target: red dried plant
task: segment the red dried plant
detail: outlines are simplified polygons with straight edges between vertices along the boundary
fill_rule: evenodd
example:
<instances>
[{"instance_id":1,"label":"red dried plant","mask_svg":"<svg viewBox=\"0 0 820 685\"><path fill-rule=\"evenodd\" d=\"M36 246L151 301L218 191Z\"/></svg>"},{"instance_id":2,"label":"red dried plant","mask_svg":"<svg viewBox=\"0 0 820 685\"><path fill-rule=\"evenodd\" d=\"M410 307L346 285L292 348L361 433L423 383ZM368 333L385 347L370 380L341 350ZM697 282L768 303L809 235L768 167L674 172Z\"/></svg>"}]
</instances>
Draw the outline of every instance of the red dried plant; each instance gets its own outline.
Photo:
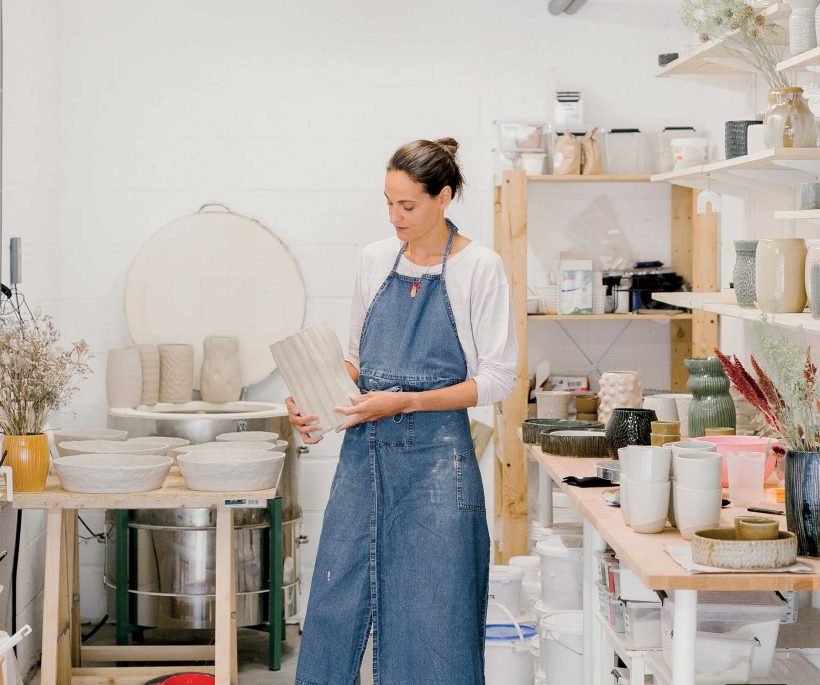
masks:
<instances>
[{"instance_id":1,"label":"red dried plant","mask_svg":"<svg viewBox=\"0 0 820 685\"><path fill-rule=\"evenodd\" d=\"M782 433L784 428L781 418L784 405L784 400L768 376L759 365L752 355L751 363L759 380L754 379L735 354L731 360L718 349L714 350L730 380L752 406L762 413L767 423L778 433Z\"/></svg>"}]
</instances>

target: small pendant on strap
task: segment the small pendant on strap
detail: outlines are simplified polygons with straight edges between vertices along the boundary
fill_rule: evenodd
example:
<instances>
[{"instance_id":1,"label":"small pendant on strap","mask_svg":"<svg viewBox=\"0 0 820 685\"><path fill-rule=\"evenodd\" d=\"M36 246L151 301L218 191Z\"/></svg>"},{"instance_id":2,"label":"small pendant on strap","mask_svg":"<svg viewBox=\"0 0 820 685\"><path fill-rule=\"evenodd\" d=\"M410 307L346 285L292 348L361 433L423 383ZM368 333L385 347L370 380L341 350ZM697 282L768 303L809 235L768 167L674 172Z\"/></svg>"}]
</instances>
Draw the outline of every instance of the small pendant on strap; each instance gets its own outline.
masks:
<instances>
[{"instance_id":1,"label":"small pendant on strap","mask_svg":"<svg viewBox=\"0 0 820 685\"><path fill-rule=\"evenodd\" d=\"M420 288L420 282L421 281L413 283L410 287L410 294L411 298L415 298Z\"/></svg>"}]
</instances>

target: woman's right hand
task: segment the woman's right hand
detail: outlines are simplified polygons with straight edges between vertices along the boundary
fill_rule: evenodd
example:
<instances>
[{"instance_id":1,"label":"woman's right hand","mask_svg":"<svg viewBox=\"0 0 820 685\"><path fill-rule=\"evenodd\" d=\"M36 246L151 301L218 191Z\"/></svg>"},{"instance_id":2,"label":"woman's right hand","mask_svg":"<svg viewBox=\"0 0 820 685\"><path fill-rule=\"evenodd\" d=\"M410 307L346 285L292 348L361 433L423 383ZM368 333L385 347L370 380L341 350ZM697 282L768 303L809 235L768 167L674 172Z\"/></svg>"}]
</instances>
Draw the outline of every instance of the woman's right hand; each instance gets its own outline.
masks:
<instances>
[{"instance_id":1,"label":"woman's right hand","mask_svg":"<svg viewBox=\"0 0 820 685\"><path fill-rule=\"evenodd\" d=\"M321 426L316 423L318 420L318 415L312 415L302 416L298 407L292 397L288 396L285 401L286 406L288 410L288 417L291 424L296 431L300 434L302 441L306 444L317 444L324 438L321 434L316 437L310 437L310 433L321 432Z\"/></svg>"}]
</instances>

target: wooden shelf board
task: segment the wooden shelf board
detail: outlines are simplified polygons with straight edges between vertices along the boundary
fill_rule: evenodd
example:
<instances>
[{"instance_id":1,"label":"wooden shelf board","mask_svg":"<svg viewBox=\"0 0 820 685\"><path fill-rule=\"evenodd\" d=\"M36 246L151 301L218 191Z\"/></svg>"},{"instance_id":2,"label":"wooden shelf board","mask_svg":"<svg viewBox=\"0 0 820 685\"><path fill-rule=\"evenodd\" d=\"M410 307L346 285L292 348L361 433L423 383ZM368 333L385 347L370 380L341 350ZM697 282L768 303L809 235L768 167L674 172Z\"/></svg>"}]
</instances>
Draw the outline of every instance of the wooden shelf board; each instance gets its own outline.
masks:
<instances>
[{"instance_id":1,"label":"wooden shelf board","mask_svg":"<svg viewBox=\"0 0 820 685\"><path fill-rule=\"evenodd\" d=\"M820 209L810 209L806 210L790 210L774 211L774 218L780 220L820 220Z\"/></svg>"},{"instance_id":2,"label":"wooden shelf board","mask_svg":"<svg viewBox=\"0 0 820 685\"><path fill-rule=\"evenodd\" d=\"M637 648L628 641L624 633L616 633L614 629L610 624L600 613L597 609L597 599L595 605L595 615L601 626L605 635L606 640L618 656L628 665L629 665L633 656L645 656L651 652L661 651L661 647L655 648Z\"/></svg>"},{"instance_id":3,"label":"wooden shelf board","mask_svg":"<svg viewBox=\"0 0 820 685\"><path fill-rule=\"evenodd\" d=\"M569 182L606 183L641 183L650 182L653 178L649 175L543 175L529 175L526 179L530 182L542 182L565 183Z\"/></svg>"},{"instance_id":4,"label":"wooden shelf board","mask_svg":"<svg viewBox=\"0 0 820 685\"><path fill-rule=\"evenodd\" d=\"M688 320L692 318L691 314L687 313L679 314L637 314L632 313L628 314L579 315L548 315L528 314L528 320L571 321L625 321L650 320Z\"/></svg>"},{"instance_id":5,"label":"wooden shelf board","mask_svg":"<svg viewBox=\"0 0 820 685\"><path fill-rule=\"evenodd\" d=\"M781 314L766 314L765 323L783 328L796 329L813 332L820 332L820 319L813 319L809 312ZM764 314L757 308L742 308L735 304L726 304L710 303L703 306L705 311L725 316L764 323Z\"/></svg>"},{"instance_id":6,"label":"wooden shelf board","mask_svg":"<svg viewBox=\"0 0 820 685\"><path fill-rule=\"evenodd\" d=\"M682 308L689 309L703 309L704 305L715 303L736 304L736 298L733 290L729 289L719 292L698 293L688 292L662 292L652 293L652 299L663 303Z\"/></svg>"},{"instance_id":7,"label":"wooden shelf board","mask_svg":"<svg viewBox=\"0 0 820 685\"><path fill-rule=\"evenodd\" d=\"M732 61L721 63L720 59L733 57L724 44L725 40L720 39L706 42L664 67L657 73L655 77L664 78L679 76L749 76L752 72L752 66L738 65ZM770 23L781 22L788 19L791 10L786 2L779 2L759 12ZM779 25L773 42L780 44L788 44L788 33L785 27Z\"/></svg>"},{"instance_id":8,"label":"wooden shelf board","mask_svg":"<svg viewBox=\"0 0 820 685\"><path fill-rule=\"evenodd\" d=\"M810 67L820 66L820 47L818 47L791 57L777 64L778 71L783 72L790 72L804 70Z\"/></svg>"}]
</instances>

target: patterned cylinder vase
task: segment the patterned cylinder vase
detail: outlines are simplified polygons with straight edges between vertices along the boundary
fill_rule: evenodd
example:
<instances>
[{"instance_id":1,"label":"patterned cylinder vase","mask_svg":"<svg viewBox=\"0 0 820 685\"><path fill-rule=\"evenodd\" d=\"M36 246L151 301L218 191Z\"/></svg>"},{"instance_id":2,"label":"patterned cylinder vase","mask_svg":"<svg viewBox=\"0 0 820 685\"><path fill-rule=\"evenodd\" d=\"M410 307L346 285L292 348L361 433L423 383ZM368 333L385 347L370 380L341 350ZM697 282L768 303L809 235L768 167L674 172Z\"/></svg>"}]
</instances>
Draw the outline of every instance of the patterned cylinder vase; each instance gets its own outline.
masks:
<instances>
[{"instance_id":1,"label":"patterned cylinder vase","mask_svg":"<svg viewBox=\"0 0 820 685\"><path fill-rule=\"evenodd\" d=\"M796 534L798 542L798 555L819 558L820 554L820 453L788 451L786 457L785 499L788 530Z\"/></svg>"},{"instance_id":2,"label":"patterned cylinder vase","mask_svg":"<svg viewBox=\"0 0 820 685\"><path fill-rule=\"evenodd\" d=\"M717 357L687 358L684 363L689 373L688 387L693 396L689 409L688 421L690 437L704 437L706 428L717 427L736 427L735 405L730 392L730 381Z\"/></svg>"},{"instance_id":3,"label":"patterned cylinder vase","mask_svg":"<svg viewBox=\"0 0 820 685\"><path fill-rule=\"evenodd\" d=\"M241 385L239 343L237 339L232 337L209 337L204 340L204 353L200 381L201 396L203 401L215 403L223 403L239 401L241 393Z\"/></svg>"},{"instance_id":4,"label":"patterned cylinder vase","mask_svg":"<svg viewBox=\"0 0 820 685\"><path fill-rule=\"evenodd\" d=\"M193 391L193 346L185 344L167 344L159 345L160 363L160 376L159 401L166 403L183 403L192 401Z\"/></svg>"},{"instance_id":5,"label":"patterned cylinder vase","mask_svg":"<svg viewBox=\"0 0 820 685\"><path fill-rule=\"evenodd\" d=\"M743 308L754 308L756 301L755 278L755 261L758 241L754 240L735 241L736 259L733 274L734 287L738 305Z\"/></svg>"},{"instance_id":6,"label":"patterned cylinder vase","mask_svg":"<svg viewBox=\"0 0 820 685\"><path fill-rule=\"evenodd\" d=\"M603 373L600 382L598 420L607 426L614 408L641 408L643 400L643 389L639 374L633 371L613 371Z\"/></svg>"},{"instance_id":7,"label":"patterned cylinder vase","mask_svg":"<svg viewBox=\"0 0 820 685\"><path fill-rule=\"evenodd\" d=\"M139 345L138 348L142 369L142 382L141 405L153 405L157 403L159 398L160 370L160 359L159 350L156 345Z\"/></svg>"}]
</instances>

